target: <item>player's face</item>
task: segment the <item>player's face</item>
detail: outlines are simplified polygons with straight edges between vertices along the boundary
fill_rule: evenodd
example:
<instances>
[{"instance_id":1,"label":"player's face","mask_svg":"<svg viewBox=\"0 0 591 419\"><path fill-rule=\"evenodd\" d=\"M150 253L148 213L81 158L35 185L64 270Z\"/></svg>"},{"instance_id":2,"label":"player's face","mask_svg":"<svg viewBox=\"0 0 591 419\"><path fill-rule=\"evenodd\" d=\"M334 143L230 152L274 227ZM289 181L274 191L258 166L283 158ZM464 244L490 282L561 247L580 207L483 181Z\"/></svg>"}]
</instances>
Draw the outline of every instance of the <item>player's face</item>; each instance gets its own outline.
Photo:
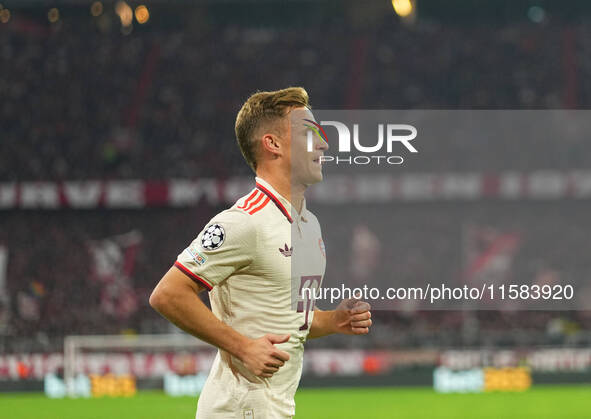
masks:
<instances>
[{"instance_id":1,"label":"player's face","mask_svg":"<svg viewBox=\"0 0 591 419\"><path fill-rule=\"evenodd\" d=\"M303 107L294 109L290 113L290 135L291 168L292 184L299 183L297 184L310 185L318 182L323 179L321 162L320 158L328 148L327 143L323 140L313 131L308 127L313 126L310 121L315 121L313 114L309 109Z\"/></svg>"}]
</instances>

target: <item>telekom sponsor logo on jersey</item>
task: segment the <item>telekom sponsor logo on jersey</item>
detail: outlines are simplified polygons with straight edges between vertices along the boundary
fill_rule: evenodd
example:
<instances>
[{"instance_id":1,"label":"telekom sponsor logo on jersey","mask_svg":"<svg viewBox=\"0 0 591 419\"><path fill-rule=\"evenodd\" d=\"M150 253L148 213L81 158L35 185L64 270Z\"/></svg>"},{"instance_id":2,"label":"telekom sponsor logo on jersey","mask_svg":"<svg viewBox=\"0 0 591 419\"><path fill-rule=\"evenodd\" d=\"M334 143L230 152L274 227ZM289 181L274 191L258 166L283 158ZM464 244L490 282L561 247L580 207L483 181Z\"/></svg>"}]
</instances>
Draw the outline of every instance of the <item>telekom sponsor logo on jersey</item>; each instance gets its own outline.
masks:
<instances>
[{"instance_id":1,"label":"telekom sponsor logo on jersey","mask_svg":"<svg viewBox=\"0 0 591 419\"><path fill-rule=\"evenodd\" d=\"M395 151L395 144L399 144L405 147L410 153L418 153L418 151L411 143L417 136L417 130L414 126L407 124L377 124L377 142L373 145L362 145L359 136L359 123L352 124L353 136L351 131L345 123L337 121L322 121L318 123L309 119L305 119L309 124L304 125L309 128L307 135L307 152L314 152L314 134L318 136L322 141L328 144L328 137L323 127L328 126L336 129L338 137L338 153L351 153L352 142L356 151L363 154L352 155L345 157L330 155L324 155L319 158L322 164L329 163L355 165L382 164L399 165L404 162L403 156L391 154Z\"/></svg>"}]
</instances>

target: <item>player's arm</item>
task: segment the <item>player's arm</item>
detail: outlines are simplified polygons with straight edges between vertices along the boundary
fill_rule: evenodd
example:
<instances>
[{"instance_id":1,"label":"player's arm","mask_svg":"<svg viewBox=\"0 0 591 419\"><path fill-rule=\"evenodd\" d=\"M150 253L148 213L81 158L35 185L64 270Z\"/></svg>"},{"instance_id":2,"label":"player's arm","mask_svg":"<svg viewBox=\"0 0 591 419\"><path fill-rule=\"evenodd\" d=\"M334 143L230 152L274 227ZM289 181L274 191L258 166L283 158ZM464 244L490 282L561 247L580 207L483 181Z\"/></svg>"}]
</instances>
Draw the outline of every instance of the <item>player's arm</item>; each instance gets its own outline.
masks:
<instances>
[{"instance_id":1,"label":"player's arm","mask_svg":"<svg viewBox=\"0 0 591 419\"><path fill-rule=\"evenodd\" d=\"M370 303L352 299L348 299L342 301L335 310L323 311L319 309L315 309L312 324L308 336L309 339L316 338L336 333L352 335L360 335L369 333L369 328L372 323L371 318Z\"/></svg>"},{"instance_id":2,"label":"player's arm","mask_svg":"<svg viewBox=\"0 0 591 419\"><path fill-rule=\"evenodd\" d=\"M287 353L276 348L274 344L285 342L289 339L289 335L280 336L276 335L266 335L258 339L251 339L241 334L218 319L201 300L198 295L205 287L189 278L176 267L171 267L159 282L151 294L149 301L150 305L164 317L186 332L227 352L241 360L250 371L259 377L270 377L290 358Z\"/></svg>"}]
</instances>

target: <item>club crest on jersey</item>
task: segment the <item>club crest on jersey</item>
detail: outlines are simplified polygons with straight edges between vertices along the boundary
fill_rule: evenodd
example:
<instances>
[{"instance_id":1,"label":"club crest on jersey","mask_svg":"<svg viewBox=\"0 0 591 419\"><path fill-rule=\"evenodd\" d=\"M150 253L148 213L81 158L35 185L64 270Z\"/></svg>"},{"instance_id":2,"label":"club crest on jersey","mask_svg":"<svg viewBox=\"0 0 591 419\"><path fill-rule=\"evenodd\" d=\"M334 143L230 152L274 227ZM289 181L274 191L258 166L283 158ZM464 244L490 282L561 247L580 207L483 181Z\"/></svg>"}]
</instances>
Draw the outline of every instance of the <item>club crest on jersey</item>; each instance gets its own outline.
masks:
<instances>
[{"instance_id":1,"label":"club crest on jersey","mask_svg":"<svg viewBox=\"0 0 591 419\"><path fill-rule=\"evenodd\" d=\"M208 250L214 250L220 247L223 243L225 239L225 232L222 226L218 224L211 224L204 230L201 241L201 245L203 249Z\"/></svg>"},{"instance_id":2,"label":"club crest on jersey","mask_svg":"<svg viewBox=\"0 0 591 419\"><path fill-rule=\"evenodd\" d=\"M185 250L198 265L202 265L207 261L207 257L200 252L197 248L197 247L198 246L193 244L188 247Z\"/></svg>"},{"instance_id":3,"label":"club crest on jersey","mask_svg":"<svg viewBox=\"0 0 591 419\"><path fill-rule=\"evenodd\" d=\"M284 256L287 257L292 257L293 247L289 247L287 246L289 245L285 244L284 248L279 248L279 252Z\"/></svg>"}]
</instances>

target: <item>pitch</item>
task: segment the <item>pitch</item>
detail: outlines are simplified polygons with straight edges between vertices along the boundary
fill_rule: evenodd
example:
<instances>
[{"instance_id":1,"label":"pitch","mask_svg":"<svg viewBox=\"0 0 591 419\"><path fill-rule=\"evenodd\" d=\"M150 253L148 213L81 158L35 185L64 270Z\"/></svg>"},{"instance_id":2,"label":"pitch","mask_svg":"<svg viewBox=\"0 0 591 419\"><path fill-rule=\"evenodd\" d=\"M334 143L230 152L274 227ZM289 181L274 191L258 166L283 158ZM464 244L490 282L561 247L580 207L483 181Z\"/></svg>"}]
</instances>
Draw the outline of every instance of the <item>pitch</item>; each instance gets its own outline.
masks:
<instances>
[{"instance_id":1,"label":"pitch","mask_svg":"<svg viewBox=\"0 0 591 419\"><path fill-rule=\"evenodd\" d=\"M396 418L429 419L497 419L501 418L536 419L588 419L591 406L591 386L565 386L561 387L539 387L520 393L457 394L449 395L436 394L430 389L359 388L339 389L302 389L296 394L297 412L296 418L309 419L341 419L345 418L390 419ZM194 417L196 399L191 397L173 398L158 392L140 392L137 396L130 398L105 398L99 399L51 400L42 395L18 394L0 394L0 419L36 419L40 417L47 419L98 419L116 417L124 417L128 419L189 419Z\"/></svg>"}]
</instances>

